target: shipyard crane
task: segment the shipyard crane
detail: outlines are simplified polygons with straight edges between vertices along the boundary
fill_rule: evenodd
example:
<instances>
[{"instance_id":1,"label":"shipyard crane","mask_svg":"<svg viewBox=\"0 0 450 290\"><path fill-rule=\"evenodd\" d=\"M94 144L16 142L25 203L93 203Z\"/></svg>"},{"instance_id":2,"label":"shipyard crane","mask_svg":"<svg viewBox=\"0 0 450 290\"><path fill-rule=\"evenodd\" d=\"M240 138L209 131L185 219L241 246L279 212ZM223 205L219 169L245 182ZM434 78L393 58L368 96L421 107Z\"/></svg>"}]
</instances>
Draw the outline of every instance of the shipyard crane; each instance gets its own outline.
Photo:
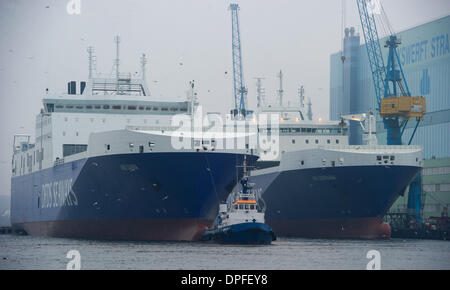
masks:
<instances>
[{"instance_id":1,"label":"shipyard crane","mask_svg":"<svg viewBox=\"0 0 450 290\"><path fill-rule=\"evenodd\" d=\"M384 10L379 0L356 0L358 8L368 56L371 71L374 85L376 98L381 118L383 118L383 122L387 133L387 145L402 145L402 137L410 119L415 118L417 122L408 143L410 145L418 128L419 124L426 112L426 100L422 97L411 96L410 90L406 81L401 63L398 56L397 48L401 43L400 39L389 29L389 35L384 47L389 48L387 63L386 67L382 55L381 46L375 19L375 15L379 15L384 14ZM420 214L421 210L421 174L419 174L410 185L408 199L408 209L412 214L415 220L420 224L421 220Z\"/></svg>"},{"instance_id":2,"label":"shipyard crane","mask_svg":"<svg viewBox=\"0 0 450 290\"><path fill-rule=\"evenodd\" d=\"M366 45L368 57L374 85L376 98L380 114L382 118L387 134L387 145L402 145L402 136L410 119L416 118L417 123L408 144L411 144L420 122L426 112L426 103L424 98L412 96L405 78L402 66L398 56L397 48L401 43L400 39L394 34L389 35L385 45L389 50L386 67L383 58L375 18L375 14L384 12L379 0L357 0L361 23Z\"/></svg>"},{"instance_id":3,"label":"shipyard crane","mask_svg":"<svg viewBox=\"0 0 450 290\"><path fill-rule=\"evenodd\" d=\"M232 19L232 48L233 70L234 99L234 108L231 112L234 118L241 119L245 117L252 112L246 109L247 103L247 94L248 90L245 86L243 78L242 57L241 42L240 38L239 15L239 4L230 4L231 15Z\"/></svg>"}]
</instances>

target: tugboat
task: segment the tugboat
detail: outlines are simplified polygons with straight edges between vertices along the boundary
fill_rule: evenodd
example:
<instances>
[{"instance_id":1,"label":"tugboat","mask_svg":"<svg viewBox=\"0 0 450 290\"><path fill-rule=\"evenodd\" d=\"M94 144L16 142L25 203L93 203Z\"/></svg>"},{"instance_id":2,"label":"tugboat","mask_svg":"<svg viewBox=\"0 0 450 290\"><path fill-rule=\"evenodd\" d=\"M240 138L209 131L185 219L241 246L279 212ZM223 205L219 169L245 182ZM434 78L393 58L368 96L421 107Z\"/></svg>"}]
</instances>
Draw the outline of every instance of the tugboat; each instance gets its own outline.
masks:
<instances>
[{"instance_id":1,"label":"tugboat","mask_svg":"<svg viewBox=\"0 0 450 290\"><path fill-rule=\"evenodd\" d=\"M260 207L257 201L256 195L253 190L253 184L248 182L249 176L247 170L246 159L244 155L244 176L240 181L242 188L238 193L234 195L230 203L220 203L219 213L212 229L206 230L201 237L201 241L213 242L225 244L263 245L268 245L276 240L276 236L269 225L265 224L264 209Z\"/></svg>"}]
</instances>

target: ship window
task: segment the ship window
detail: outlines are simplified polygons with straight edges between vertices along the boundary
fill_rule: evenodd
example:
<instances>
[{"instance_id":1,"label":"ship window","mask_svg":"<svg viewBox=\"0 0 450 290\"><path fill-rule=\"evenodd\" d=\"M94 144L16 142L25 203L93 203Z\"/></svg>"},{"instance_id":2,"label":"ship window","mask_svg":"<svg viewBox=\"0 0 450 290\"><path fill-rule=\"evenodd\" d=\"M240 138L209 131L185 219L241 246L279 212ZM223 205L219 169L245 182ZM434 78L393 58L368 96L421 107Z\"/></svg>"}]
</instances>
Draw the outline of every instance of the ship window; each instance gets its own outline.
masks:
<instances>
[{"instance_id":1,"label":"ship window","mask_svg":"<svg viewBox=\"0 0 450 290\"><path fill-rule=\"evenodd\" d=\"M317 144L319 144L319 140L316 139L315 142Z\"/></svg>"},{"instance_id":2,"label":"ship window","mask_svg":"<svg viewBox=\"0 0 450 290\"><path fill-rule=\"evenodd\" d=\"M389 156L383 156L384 161L385 160L388 160L389 158Z\"/></svg>"},{"instance_id":3,"label":"ship window","mask_svg":"<svg viewBox=\"0 0 450 290\"><path fill-rule=\"evenodd\" d=\"M87 104L86 109L92 109L94 108L90 105L88 105Z\"/></svg>"},{"instance_id":4,"label":"ship window","mask_svg":"<svg viewBox=\"0 0 450 290\"><path fill-rule=\"evenodd\" d=\"M178 108L171 108L170 111L178 111Z\"/></svg>"},{"instance_id":5,"label":"ship window","mask_svg":"<svg viewBox=\"0 0 450 290\"><path fill-rule=\"evenodd\" d=\"M331 144L331 140L328 139L327 142L329 144Z\"/></svg>"},{"instance_id":6,"label":"ship window","mask_svg":"<svg viewBox=\"0 0 450 290\"><path fill-rule=\"evenodd\" d=\"M160 109L157 107L153 107L153 111L158 111Z\"/></svg>"},{"instance_id":7,"label":"ship window","mask_svg":"<svg viewBox=\"0 0 450 290\"><path fill-rule=\"evenodd\" d=\"M151 107L146 107L147 112L148 111L151 110Z\"/></svg>"},{"instance_id":8,"label":"ship window","mask_svg":"<svg viewBox=\"0 0 450 290\"><path fill-rule=\"evenodd\" d=\"M76 106L76 109L83 109L85 107L81 106Z\"/></svg>"},{"instance_id":9,"label":"ship window","mask_svg":"<svg viewBox=\"0 0 450 290\"><path fill-rule=\"evenodd\" d=\"M161 108L161 111L168 111L168 108Z\"/></svg>"},{"instance_id":10,"label":"ship window","mask_svg":"<svg viewBox=\"0 0 450 290\"><path fill-rule=\"evenodd\" d=\"M339 144L340 142L338 138L336 141L336 144Z\"/></svg>"},{"instance_id":11,"label":"ship window","mask_svg":"<svg viewBox=\"0 0 450 290\"><path fill-rule=\"evenodd\" d=\"M295 144L296 142L296 140L294 138L292 141L292 144Z\"/></svg>"},{"instance_id":12,"label":"ship window","mask_svg":"<svg viewBox=\"0 0 450 290\"><path fill-rule=\"evenodd\" d=\"M305 140L306 144L309 144L309 140L307 139Z\"/></svg>"},{"instance_id":13,"label":"ship window","mask_svg":"<svg viewBox=\"0 0 450 290\"><path fill-rule=\"evenodd\" d=\"M233 207L237 210L238 209L238 205L236 205Z\"/></svg>"},{"instance_id":14,"label":"ship window","mask_svg":"<svg viewBox=\"0 0 450 290\"><path fill-rule=\"evenodd\" d=\"M57 109L62 109L65 107L61 105L57 105L56 108Z\"/></svg>"},{"instance_id":15,"label":"ship window","mask_svg":"<svg viewBox=\"0 0 450 290\"><path fill-rule=\"evenodd\" d=\"M139 146L139 151L140 153L144 153L144 146Z\"/></svg>"},{"instance_id":16,"label":"ship window","mask_svg":"<svg viewBox=\"0 0 450 290\"><path fill-rule=\"evenodd\" d=\"M395 161L395 156L390 156L390 160L393 161Z\"/></svg>"},{"instance_id":17,"label":"ship window","mask_svg":"<svg viewBox=\"0 0 450 290\"><path fill-rule=\"evenodd\" d=\"M187 111L187 108L181 108L180 111L185 112Z\"/></svg>"},{"instance_id":18,"label":"ship window","mask_svg":"<svg viewBox=\"0 0 450 290\"><path fill-rule=\"evenodd\" d=\"M252 204L250 207L251 210L254 210L255 208L254 204L253 206Z\"/></svg>"},{"instance_id":19,"label":"ship window","mask_svg":"<svg viewBox=\"0 0 450 290\"><path fill-rule=\"evenodd\" d=\"M111 149L111 145L110 144L106 144L106 149L109 151Z\"/></svg>"},{"instance_id":20,"label":"ship window","mask_svg":"<svg viewBox=\"0 0 450 290\"><path fill-rule=\"evenodd\" d=\"M248 210L249 209L249 205L245 205L245 209Z\"/></svg>"},{"instance_id":21,"label":"ship window","mask_svg":"<svg viewBox=\"0 0 450 290\"><path fill-rule=\"evenodd\" d=\"M66 105L66 109L73 109L73 105Z\"/></svg>"},{"instance_id":22,"label":"ship window","mask_svg":"<svg viewBox=\"0 0 450 290\"><path fill-rule=\"evenodd\" d=\"M103 109L109 109L111 107L109 105L105 105L104 104Z\"/></svg>"},{"instance_id":23,"label":"ship window","mask_svg":"<svg viewBox=\"0 0 450 290\"><path fill-rule=\"evenodd\" d=\"M112 109L116 110L120 110L121 108L121 106L119 105L116 105L112 106Z\"/></svg>"},{"instance_id":24,"label":"ship window","mask_svg":"<svg viewBox=\"0 0 450 290\"><path fill-rule=\"evenodd\" d=\"M128 106L128 110L135 110L138 108L135 106Z\"/></svg>"},{"instance_id":25,"label":"ship window","mask_svg":"<svg viewBox=\"0 0 450 290\"><path fill-rule=\"evenodd\" d=\"M305 161L302 160L301 163L302 167L305 163Z\"/></svg>"},{"instance_id":26,"label":"ship window","mask_svg":"<svg viewBox=\"0 0 450 290\"><path fill-rule=\"evenodd\" d=\"M73 144L63 144L63 157L64 157L87 151L87 145Z\"/></svg>"},{"instance_id":27,"label":"ship window","mask_svg":"<svg viewBox=\"0 0 450 290\"><path fill-rule=\"evenodd\" d=\"M382 160L382 156L377 156L377 161L381 161Z\"/></svg>"},{"instance_id":28,"label":"ship window","mask_svg":"<svg viewBox=\"0 0 450 290\"><path fill-rule=\"evenodd\" d=\"M101 106L99 105L95 105L94 108L97 109L101 109Z\"/></svg>"},{"instance_id":29,"label":"ship window","mask_svg":"<svg viewBox=\"0 0 450 290\"><path fill-rule=\"evenodd\" d=\"M244 209L243 205L239 205L239 209L242 209L240 210Z\"/></svg>"},{"instance_id":30,"label":"ship window","mask_svg":"<svg viewBox=\"0 0 450 290\"><path fill-rule=\"evenodd\" d=\"M140 110L144 110L146 108L144 106L140 106L139 109Z\"/></svg>"}]
</instances>

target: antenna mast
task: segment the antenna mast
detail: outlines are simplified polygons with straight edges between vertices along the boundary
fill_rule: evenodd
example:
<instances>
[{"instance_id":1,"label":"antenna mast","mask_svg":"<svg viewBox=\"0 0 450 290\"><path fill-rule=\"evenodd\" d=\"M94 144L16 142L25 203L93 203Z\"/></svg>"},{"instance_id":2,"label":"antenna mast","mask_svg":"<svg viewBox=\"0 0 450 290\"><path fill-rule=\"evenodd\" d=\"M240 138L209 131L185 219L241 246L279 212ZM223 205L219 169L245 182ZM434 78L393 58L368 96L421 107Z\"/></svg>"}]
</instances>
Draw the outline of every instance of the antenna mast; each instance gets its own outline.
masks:
<instances>
[{"instance_id":1,"label":"antenna mast","mask_svg":"<svg viewBox=\"0 0 450 290\"><path fill-rule=\"evenodd\" d=\"M257 88L257 105L258 109L262 107L264 107L263 106L265 102L265 91L263 87L262 86L262 80L265 78L256 78L257 82L256 84Z\"/></svg>"},{"instance_id":2,"label":"antenna mast","mask_svg":"<svg viewBox=\"0 0 450 290\"><path fill-rule=\"evenodd\" d=\"M119 94L119 85L120 59L120 50L119 52L120 46L120 36L116 36L115 38L116 48L116 57L115 61L116 71L116 86L117 94Z\"/></svg>"},{"instance_id":3,"label":"antenna mast","mask_svg":"<svg viewBox=\"0 0 450 290\"><path fill-rule=\"evenodd\" d=\"M279 92L278 90L279 96L279 104L281 108L283 105L283 92L284 94L283 85L283 74L281 70L280 71L280 72L278 76L279 78Z\"/></svg>"},{"instance_id":4,"label":"antenna mast","mask_svg":"<svg viewBox=\"0 0 450 290\"><path fill-rule=\"evenodd\" d=\"M88 54L89 70L89 79L90 81L93 77L94 70L95 72L96 70L96 58L94 54L95 53L95 49L91 46L90 45L87 49Z\"/></svg>"},{"instance_id":5,"label":"antenna mast","mask_svg":"<svg viewBox=\"0 0 450 290\"><path fill-rule=\"evenodd\" d=\"M140 59L141 61L141 77L144 83L146 83L146 70L147 58L145 53L143 53Z\"/></svg>"},{"instance_id":6,"label":"antenna mast","mask_svg":"<svg viewBox=\"0 0 450 290\"><path fill-rule=\"evenodd\" d=\"M300 108L304 108L305 106L304 102L305 100L305 92L304 87L302 84L298 90L300 104Z\"/></svg>"}]
</instances>

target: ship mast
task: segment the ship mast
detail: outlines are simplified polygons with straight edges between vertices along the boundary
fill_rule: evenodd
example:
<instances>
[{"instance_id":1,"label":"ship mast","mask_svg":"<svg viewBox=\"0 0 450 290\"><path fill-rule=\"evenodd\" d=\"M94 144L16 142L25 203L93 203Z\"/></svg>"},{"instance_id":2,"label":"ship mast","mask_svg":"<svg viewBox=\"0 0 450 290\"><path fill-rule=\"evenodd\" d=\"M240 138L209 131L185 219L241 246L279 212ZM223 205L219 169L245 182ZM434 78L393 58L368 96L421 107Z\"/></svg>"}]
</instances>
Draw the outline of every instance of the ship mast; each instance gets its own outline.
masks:
<instances>
[{"instance_id":1,"label":"ship mast","mask_svg":"<svg viewBox=\"0 0 450 290\"><path fill-rule=\"evenodd\" d=\"M120 46L120 36L116 36L115 38L116 48L116 57L115 61L116 71L116 94L119 94L119 86L120 68L120 56L119 52Z\"/></svg>"},{"instance_id":2,"label":"ship mast","mask_svg":"<svg viewBox=\"0 0 450 290\"><path fill-rule=\"evenodd\" d=\"M94 72L96 69L95 54L94 56L95 51L93 47L91 46L90 45L87 49L88 54L89 70L89 79L90 81L93 77Z\"/></svg>"},{"instance_id":3,"label":"ship mast","mask_svg":"<svg viewBox=\"0 0 450 290\"><path fill-rule=\"evenodd\" d=\"M141 61L141 77L144 84L146 84L146 70L147 58L145 53L143 53L140 59Z\"/></svg>"}]
</instances>

